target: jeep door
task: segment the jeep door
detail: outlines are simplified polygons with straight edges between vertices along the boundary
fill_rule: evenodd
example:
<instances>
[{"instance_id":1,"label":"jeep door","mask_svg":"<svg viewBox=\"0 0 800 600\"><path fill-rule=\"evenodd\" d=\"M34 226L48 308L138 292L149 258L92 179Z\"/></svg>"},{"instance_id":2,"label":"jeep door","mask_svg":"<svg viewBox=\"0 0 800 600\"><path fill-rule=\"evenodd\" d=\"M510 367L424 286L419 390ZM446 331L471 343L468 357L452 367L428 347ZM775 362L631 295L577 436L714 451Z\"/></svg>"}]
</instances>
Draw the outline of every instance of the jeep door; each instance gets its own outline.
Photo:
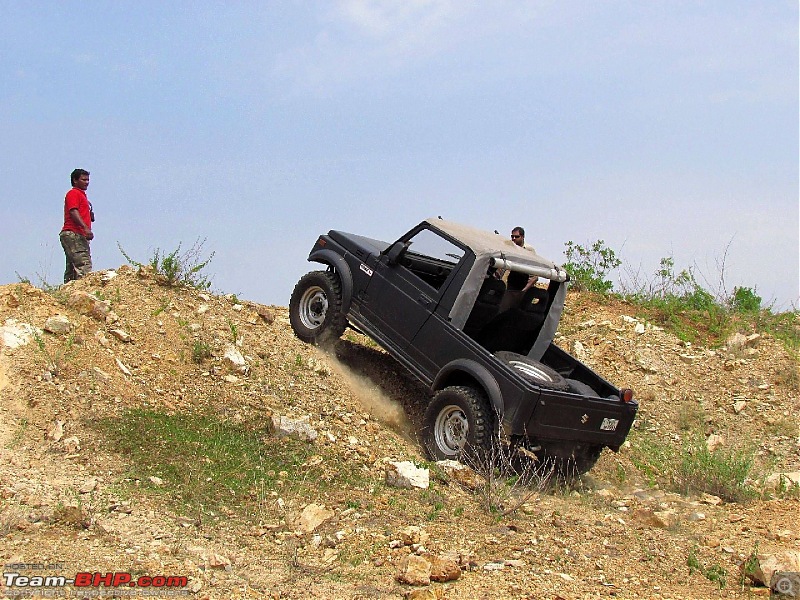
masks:
<instances>
[{"instance_id":1,"label":"jeep door","mask_svg":"<svg viewBox=\"0 0 800 600\"><path fill-rule=\"evenodd\" d=\"M366 300L362 305L362 312L384 338L385 343L405 356L409 356L409 345L417 333L437 307L451 280L456 266L466 251L430 229L422 228L405 237L401 242L409 242L406 250L394 261L390 260L388 253L381 254L375 263L372 276L366 290Z\"/></svg>"}]
</instances>

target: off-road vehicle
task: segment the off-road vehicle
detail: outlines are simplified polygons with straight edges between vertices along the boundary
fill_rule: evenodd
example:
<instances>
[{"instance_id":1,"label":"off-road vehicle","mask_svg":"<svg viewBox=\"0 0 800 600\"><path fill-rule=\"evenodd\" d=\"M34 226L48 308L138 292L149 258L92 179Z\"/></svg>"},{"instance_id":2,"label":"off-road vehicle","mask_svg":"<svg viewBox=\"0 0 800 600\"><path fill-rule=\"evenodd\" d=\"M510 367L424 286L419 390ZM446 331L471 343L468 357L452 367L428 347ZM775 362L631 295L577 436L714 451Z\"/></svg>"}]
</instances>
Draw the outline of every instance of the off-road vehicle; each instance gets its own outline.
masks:
<instances>
[{"instance_id":1,"label":"off-road vehicle","mask_svg":"<svg viewBox=\"0 0 800 600\"><path fill-rule=\"evenodd\" d=\"M371 337L431 390L420 438L428 456L435 459L457 459L469 450L488 450L502 438L522 445L539 458L553 460L560 469L582 474L593 466L605 446L617 452L627 436L638 408L629 389L620 390L553 343L566 295L568 275L563 268L497 234L430 217L392 243L334 230L318 238L307 259L327 267L304 275L295 286L290 301L290 323L296 335L305 342L323 345L335 342L348 326ZM536 283L523 293L508 290L501 276L510 271L536 278Z\"/></svg>"}]
</instances>

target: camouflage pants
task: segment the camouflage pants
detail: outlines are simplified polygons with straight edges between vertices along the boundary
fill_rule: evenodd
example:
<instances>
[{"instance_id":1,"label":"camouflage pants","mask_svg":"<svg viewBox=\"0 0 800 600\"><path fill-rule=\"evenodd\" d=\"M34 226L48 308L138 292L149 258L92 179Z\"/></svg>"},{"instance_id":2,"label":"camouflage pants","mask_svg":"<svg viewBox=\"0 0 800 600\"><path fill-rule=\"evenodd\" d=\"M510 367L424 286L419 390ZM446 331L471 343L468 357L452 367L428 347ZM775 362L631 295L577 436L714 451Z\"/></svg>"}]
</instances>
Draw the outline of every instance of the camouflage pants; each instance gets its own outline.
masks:
<instances>
[{"instance_id":1,"label":"camouflage pants","mask_svg":"<svg viewBox=\"0 0 800 600\"><path fill-rule=\"evenodd\" d=\"M90 252L89 241L83 236L71 231L62 231L59 236L61 244L64 250L66 258L66 266L64 274L64 283L73 280L78 279L88 274L92 269L92 264Z\"/></svg>"}]
</instances>

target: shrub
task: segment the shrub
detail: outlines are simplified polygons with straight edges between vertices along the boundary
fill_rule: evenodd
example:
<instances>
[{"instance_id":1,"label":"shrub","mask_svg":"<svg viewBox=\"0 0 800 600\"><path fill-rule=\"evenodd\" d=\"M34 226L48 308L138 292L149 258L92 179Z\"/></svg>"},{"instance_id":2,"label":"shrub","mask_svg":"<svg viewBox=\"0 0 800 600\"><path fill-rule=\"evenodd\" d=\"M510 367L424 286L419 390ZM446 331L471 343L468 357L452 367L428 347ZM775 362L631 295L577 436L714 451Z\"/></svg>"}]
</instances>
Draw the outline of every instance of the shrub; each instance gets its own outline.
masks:
<instances>
[{"instance_id":1,"label":"shrub","mask_svg":"<svg viewBox=\"0 0 800 600\"><path fill-rule=\"evenodd\" d=\"M753 288L743 287L735 287L732 295L729 301L731 307L735 312L744 313L756 313L761 309L762 303L762 298L758 296Z\"/></svg>"},{"instance_id":2,"label":"shrub","mask_svg":"<svg viewBox=\"0 0 800 600\"><path fill-rule=\"evenodd\" d=\"M564 267L570 275L571 282L573 289L591 291L603 294L611 292L613 288L613 283L607 279L609 272L619 267L622 263L614 251L606 246L604 240L597 240L589 246L582 246L571 241L566 242L565 255L567 259Z\"/></svg>"},{"instance_id":3,"label":"shrub","mask_svg":"<svg viewBox=\"0 0 800 600\"><path fill-rule=\"evenodd\" d=\"M192 352L192 358L193 362L200 364L213 356L210 346L206 343L200 340L196 340L193 345Z\"/></svg>"},{"instance_id":4,"label":"shrub","mask_svg":"<svg viewBox=\"0 0 800 600\"><path fill-rule=\"evenodd\" d=\"M214 251L205 260L201 256L206 239L200 240L199 237L189 249L181 252L182 241L174 251L167 253L157 247L148 264L152 269L160 283L169 286L184 286L206 291L211 285L210 279L200 272L206 268L213 258ZM118 242L118 247L125 258L129 263L140 268L146 266L134 260L129 256Z\"/></svg>"}]
</instances>

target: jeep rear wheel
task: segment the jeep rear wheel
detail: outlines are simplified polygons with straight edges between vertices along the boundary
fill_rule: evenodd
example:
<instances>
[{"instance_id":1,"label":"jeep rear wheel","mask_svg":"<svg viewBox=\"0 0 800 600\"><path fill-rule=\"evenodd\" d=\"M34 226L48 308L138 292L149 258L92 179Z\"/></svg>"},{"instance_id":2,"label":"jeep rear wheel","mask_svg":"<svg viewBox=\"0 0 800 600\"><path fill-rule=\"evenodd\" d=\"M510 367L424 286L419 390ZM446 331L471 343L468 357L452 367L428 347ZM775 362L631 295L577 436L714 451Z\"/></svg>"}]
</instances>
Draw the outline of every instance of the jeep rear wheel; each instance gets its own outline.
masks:
<instances>
[{"instance_id":1,"label":"jeep rear wheel","mask_svg":"<svg viewBox=\"0 0 800 600\"><path fill-rule=\"evenodd\" d=\"M466 455L473 458L490 449L492 444L494 419L487 399L481 390L465 386L453 386L439 390L427 408L423 421L422 440L426 453L432 460L457 460Z\"/></svg>"},{"instance_id":2,"label":"jeep rear wheel","mask_svg":"<svg viewBox=\"0 0 800 600\"><path fill-rule=\"evenodd\" d=\"M543 387L556 390L566 391L569 386L565 378L553 369L539 362L517 353L506 351L499 351L494 354L498 359L506 363L514 369L525 379Z\"/></svg>"},{"instance_id":3,"label":"jeep rear wheel","mask_svg":"<svg viewBox=\"0 0 800 600\"><path fill-rule=\"evenodd\" d=\"M561 443L552 442L543 444L541 450L537 453L543 465L548 466L552 465L559 476L568 481L575 479L592 469L602 453L603 446L596 445Z\"/></svg>"},{"instance_id":4,"label":"jeep rear wheel","mask_svg":"<svg viewBox=\"0 0 800 600\"><path fill-rule=\"evenodd\" d=\"M334 341L340 337L348 324L342 310L342 302L341 285L336 274L324 271L314 271L303 276L296 285L291 295L289 307L290 324L296 336L304 342L322 345Z\"/></svg>"}]
</instances>

